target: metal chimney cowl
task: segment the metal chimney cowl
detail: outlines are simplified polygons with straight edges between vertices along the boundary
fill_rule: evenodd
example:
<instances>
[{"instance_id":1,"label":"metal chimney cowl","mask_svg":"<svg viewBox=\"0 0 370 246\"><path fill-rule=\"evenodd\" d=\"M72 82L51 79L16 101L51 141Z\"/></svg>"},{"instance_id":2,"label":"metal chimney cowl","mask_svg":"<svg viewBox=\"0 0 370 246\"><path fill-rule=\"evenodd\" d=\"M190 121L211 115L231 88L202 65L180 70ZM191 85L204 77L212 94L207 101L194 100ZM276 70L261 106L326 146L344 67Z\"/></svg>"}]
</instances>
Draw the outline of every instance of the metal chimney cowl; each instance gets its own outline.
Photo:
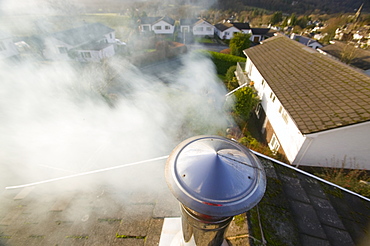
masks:
<instances>
[{"instance_id":1,"label":"metal chimney cowl","mask_svg":"<svg viewBox=\"0 0 370 246\"><path fill-rule=\"evenodd\" d=\"M264 170L258 159L247 148L233 140L218 136L197 136L188 139L180 143L172 152L166 161L165 174L167 183L174 196L181 202L183 239L187 242L191 240L191 237L195 237L195 245L221 245L227 228L232 219L232 216L243 213L255 206L263 197L266 187L266 178ZM207 229L210 233L206 233Z\"/></svg>"}]
</instances>

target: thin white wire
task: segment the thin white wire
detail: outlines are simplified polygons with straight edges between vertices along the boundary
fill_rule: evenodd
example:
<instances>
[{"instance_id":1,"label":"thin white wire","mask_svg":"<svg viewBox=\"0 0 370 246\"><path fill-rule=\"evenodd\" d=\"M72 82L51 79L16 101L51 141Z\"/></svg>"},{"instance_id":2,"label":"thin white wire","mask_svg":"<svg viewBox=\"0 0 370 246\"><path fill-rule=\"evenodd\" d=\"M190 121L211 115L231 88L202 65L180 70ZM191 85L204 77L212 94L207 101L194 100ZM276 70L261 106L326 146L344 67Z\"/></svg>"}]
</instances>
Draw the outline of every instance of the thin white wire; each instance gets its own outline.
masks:
<instances>
[{"instance_id":1,"label":"thin white wire","mask_svg":"<svg viewBox=\"0 0 370 246\"><path fill-rule=\"evenodd\" d=\"M149 162L165 159L169 157L169 155L165 156L164 156L146 160L127 164L101 169L85 172L66 176L50 179L31 183L20 185L4 187L8 190L12 189L15 189L33 186L46 183L53 182L66 179L82 176L96 173L108 171L121 168L132 166Z\"/></svg>"}]
</instances>

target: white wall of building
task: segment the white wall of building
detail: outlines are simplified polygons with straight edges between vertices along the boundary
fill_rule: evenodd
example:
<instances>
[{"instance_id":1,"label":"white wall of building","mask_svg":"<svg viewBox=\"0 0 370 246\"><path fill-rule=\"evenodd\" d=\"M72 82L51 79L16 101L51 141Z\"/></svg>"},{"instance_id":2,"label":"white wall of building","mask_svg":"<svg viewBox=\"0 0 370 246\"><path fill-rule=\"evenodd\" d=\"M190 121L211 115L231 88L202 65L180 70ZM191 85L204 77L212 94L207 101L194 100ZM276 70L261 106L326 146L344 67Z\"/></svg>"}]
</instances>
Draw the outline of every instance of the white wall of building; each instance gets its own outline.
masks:
<instances>
[{"instance_id":1,"label":"white wall of building","mask_svg":"<svg viewBox=\"0 0 370 246\"><path fill-rule=\"evenodd\" d=\"M293 162L294 165L317 166L333 166L341 168L343 163L345 168L353 168L370 170L370 153L369 142L370 122L364 122L366 123L354 124L356 125L342 127L322 132L306 135L306 141L302 148L302 149Z\"/></svg>"},{"instance_id":2,"label":"white wall of building","mask_svg":"<svg viewBox=\"0 0 370 246\"><path fill-rule=\"evenodd\" d=\"M45 47L43 51L43 54L46 59L53 60L71 60L71 59L68 55L68 50L73 48L73 47L67 44L52 37L45 39ZM64 52L64 47L67 52Z\"/></svg>"},{"instance_id":3,"label":"white wall of building","mask_svg":"<svg viewBox=\"0 0 370 246\"><path fill-rule=\"evenodd\" d=\"M157 34L173 34L174 32L174 26L162 20L152 25L152 30Z\"/></svg>"},{"instance_id":4,"label":"white wall of building","mask_svg":"<svg viewBox=\"0 0 370 246\"><path fill-rule=\"evenodd\" d=\"M115 32L113 32L115 31L111 32L107 34L104 35L105 39L107 42L108 43L115 43Z\"/></svg>"},{"instance_id":5,"label":"white wall of building","mask_svg":"<svg viewBox=\"0 0 370 246\"><path fill-rule=\"evenodd\" d=\"M240 33L240 30L234 27L231 27L223 31L216 31L216 34L222 39L231 39L234 35L235 32Z\"/></svg>"},{"instance_id":6,"label":"white wall of building","mask_svg":"<svg viewBox=\"0 0 370 246\"><path fill-rule=\"evenodd\" d=\"M298 128L290 117L288 112L282 106L280 102L257 69L249 59L247 59L245 71L246 71L250 79L250 80L254 82L254 86L258 93L258 95L261 101L261 104L276 134L276 136L288 159L291 163L295 158L301 147L305 139L300 132Z\"/></svg>"},{"instance_id":7,"label":"white wall of building","mask_svg":"<svg viewBox=\"0 0 370 246\"><path fill-rule=\"evenodd\" d=\"M370 126L370 122L361 123L350 126L346 126L311 134L302 135L298 128L288 114L285 120L279 109L281 104L277 98L273 99L273 92L261 75L258 70L248 58L247 60L245 70L257 91L261 100L261 104L265 112L268 119L271 124L282 147L288 159L293 165L342 167L343 160L346 160L343 167L346 168L357 168L370 170L370 155L369 140Z\"/></svg>"},{"instance_id":8,"label":"white wall of building","mask_svg":"<svg viewBox=\"0 0 370 246\"><path fill-rule=\"evenodd\" d=\"M213 36L214 34L214 26L206 22L203 22L193 27L193 34L195 35L204 36L208 35L209 36Z\"/></svg>"},{"instance_id":9,"label":"white wall of building","mask_svg":"<svg viewBox=\"0 0 370 246\"><path fill-rule=\"evenodd\" d=\"M98 62L105 58L108 58L114 56L115 52L114 49L114 45L110 45L105 48L101 50L80 50L78 51L79 55L78 59L79 61L88 62ZM87 54L88 52L89 54L89 55Z\"/></svg>"}]
</instances>

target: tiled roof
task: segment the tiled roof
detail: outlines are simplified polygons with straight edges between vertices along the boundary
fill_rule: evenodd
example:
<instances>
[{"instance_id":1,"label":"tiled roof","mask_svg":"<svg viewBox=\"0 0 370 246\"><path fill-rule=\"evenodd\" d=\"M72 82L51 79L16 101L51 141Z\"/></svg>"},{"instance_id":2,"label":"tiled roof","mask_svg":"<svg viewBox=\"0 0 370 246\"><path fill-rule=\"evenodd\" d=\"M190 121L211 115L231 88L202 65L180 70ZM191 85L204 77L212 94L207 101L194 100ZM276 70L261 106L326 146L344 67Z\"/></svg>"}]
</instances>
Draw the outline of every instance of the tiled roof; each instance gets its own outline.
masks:
<instances>
[{"instance_id":1,"label":"tiled roof","mask_svg":"<svg viewBox=\"0 0 370 246\"><path fill-rule=\"evenodd\" d=\"M370 77L340 62L330 58L316 51L282 35L278 35L266 40L260 45L244 50L244 52L257 68L274 93L296 124L302 133L306 134L358 123L365 122L370 120Z\"/></svg>"},{"instance_id":2,"label":"tiled roof","mask_svg":"<svg viewBox=\"0 0 370 246\"><path fill-rule=\"evenodd\" d=\"M3 188L9 184L4 179L0 179L0 245L132 245L153 246L159 243L164 218L180 216L179 204L169 190L164 178L164 162L158 161L143 168L116 169L113 173L97 173L90 177L86 176L22 189L8 190ZM226 236L232 245L237 246L249 245L249 240L256 242L265 239L268 245L359 245L369 239L370 207L369 200L320 180L318 178L264 156L257 155L265 169L267 177L267 186L265 195L259 204L247 213L247 217L243 214L233 221ZM19 178L19 173L9 173L10 169L2 165L0 172L14 182ZM131 178L143 175L143 179Z\"/></svg>"},{"instance_id":3,"label":"tiled roof","mask_svg":"<svg viewBox=\"0 0 370 246\"><path fill-rule=\"evenodd\" d=\"M234 22L230 24L232 24L232 25L240 30L251 29L250 25L248 24L250 23L244 23Z\"/></svg>"},{"instance_id":4,"label":"tiled roof","mask_svg":"<svg viewBox=\"0 0 370 246\"><path fill-rule=\"evenodd\" d=\"M232 27L233 27L233 25L229 23L219 23L215 25L216 28L221 31L224 31Z\"/></svg>"},{"instance_id":5,"label":"tiled roof","mask_svg":"<svg viewBox=\"0 0 370 246\"><path fill-rule=\"evenodd\" d=\"M356 48L352 45L348 44L348 45L344 43L339 41L336 41L333 43L325 46L319 49L321 50L337 58L337 59L341 59L343 52L346 52L351 55L353 59L350 61L350 65L351 65L358 68L363 70L367 70L370 69L370 51L359 48Z\"/></svg>"},{"instance_id":6,"label":"tiled roof","mask_svg":"<svg viewBox=\"0 0 370 246\"><path fill-rule=\"evenodd\" d=\"M175 23L175 20L167 16L165 16L159 19L153 23L151 24L154 24L160 21L164 21L172 25L176 24Z\"/></svg>"},{"instance_id":7,"label":"tiled roof","mask_svg":"<svg viewBox=\"0 0 370 246\"><path fill-rule=\"evenodd\" d=\"M114 45L111 43L97 43L94 42L86 44L76 47L75 50L92 50L99 51L109 46Z\"/></svg>"},{"instance_id":8,"label":"tiled roof","mask_svg":"<svg viewBox=\"0 0 370 246\"><path fill-rule=\"evenodd\" d=\"M267 34L270 30L270 28L252 28L252 33L256 35L262 35Z\"/></svg>"},{"instance_id":9,"label":"tiled roof","mask_svg":"<svg viewBox=\"0 0 370 246\"><path fill-rule=\"evenodd\" d=\"M100 23L94 23L90 24L87 24L76 28L70 29L52 34L53 37L64 42L73 46L78 45L84 44L84 43L98 40L103 38L104 35L114 31L114 29L112 29Z\"/></svg>"},{"instance_id":10,"label":"tiled roof","mask_svg":"<svg viewBox=\"0 0 370 246\"><path fill-rule=\"evenodd\" d=\"M198 19L180 19L180 25L188 25L192 26L193 25L200 20Z\"/></svg>"}]
</instances>

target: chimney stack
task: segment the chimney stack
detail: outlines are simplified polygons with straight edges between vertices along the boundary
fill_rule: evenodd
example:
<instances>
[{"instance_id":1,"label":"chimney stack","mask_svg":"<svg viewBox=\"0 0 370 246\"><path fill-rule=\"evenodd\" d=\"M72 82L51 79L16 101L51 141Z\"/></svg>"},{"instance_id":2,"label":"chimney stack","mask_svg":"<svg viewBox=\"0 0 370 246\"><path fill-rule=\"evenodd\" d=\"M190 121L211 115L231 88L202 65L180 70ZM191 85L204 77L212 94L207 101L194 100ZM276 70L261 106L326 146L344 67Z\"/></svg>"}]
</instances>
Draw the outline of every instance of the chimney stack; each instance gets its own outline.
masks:
<instances>
[{"instance_id":1,"label":"chimney stack","mask_svg":"<svg viewBox=\"0 0 370 246\"><path fill-rule=\"evenodd\" d=\"M182 226L182 240L176 245L203 246L220 246L226 245L225 236L228 227L234 216L246 212L257 204L263 197L266 187L266 178L264 170L258 159L247 148L236 142L220 136L196 136L181 142L172 152L167 160L165 171L166 181L173 195L180 201Z\"/></svg>"}]
</instances>

